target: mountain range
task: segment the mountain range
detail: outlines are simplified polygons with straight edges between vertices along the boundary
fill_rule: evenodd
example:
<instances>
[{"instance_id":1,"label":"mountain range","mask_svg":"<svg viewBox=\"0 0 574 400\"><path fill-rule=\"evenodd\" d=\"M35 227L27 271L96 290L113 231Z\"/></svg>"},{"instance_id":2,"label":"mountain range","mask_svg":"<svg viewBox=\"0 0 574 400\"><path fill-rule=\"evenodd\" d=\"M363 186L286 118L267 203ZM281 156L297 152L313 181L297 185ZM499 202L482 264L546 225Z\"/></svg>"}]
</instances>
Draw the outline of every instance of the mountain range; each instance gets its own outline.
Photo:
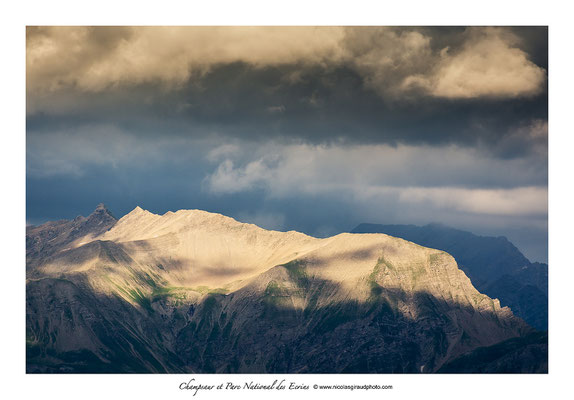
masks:
<instances>
[{"instance_id":1,"label":"mountain range","mask_svg":"<svg viewBox=\"0 0 574 400\"><path fill-rule=\"evenodd\" d=\"M460 268L467 274L476 288L481 292L491 297L499 299L502 305L510 307L515 314L537 329L543 331L548 329L548 264L531 262L505 237L479 236L471 233L434 223L425 226L401 225L361 224L350 232L357 233L383 233L414 242L418 244L446 251L456 259Z\"/></svg>"},{"instance_id":2,"label":"mountain range","mask_svg":"<svg viewBox=\"0 0 574 400\"><path fill-rule=\"evenodd\" d=\"M479 292L451 254L382 233L344 233L321 240L295 231L284 232L270 231L218 214L197 210L183 210L157 215L137 207L118 221L101 203L90 216L26 227L26 364L28 373L95 373L328 373L547 372L547 339L497 300Z\"/></svg>"}]
</instances>

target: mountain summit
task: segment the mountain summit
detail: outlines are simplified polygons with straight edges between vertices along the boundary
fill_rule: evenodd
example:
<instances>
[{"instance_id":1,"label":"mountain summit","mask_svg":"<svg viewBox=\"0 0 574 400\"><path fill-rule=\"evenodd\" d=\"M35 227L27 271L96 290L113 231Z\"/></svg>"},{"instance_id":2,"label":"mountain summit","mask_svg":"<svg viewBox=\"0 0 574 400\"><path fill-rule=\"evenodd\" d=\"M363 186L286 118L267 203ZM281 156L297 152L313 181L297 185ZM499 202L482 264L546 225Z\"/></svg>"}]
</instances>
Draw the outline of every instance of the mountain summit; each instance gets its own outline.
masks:
<instances>
[{"instance_id":1,"label":"mountain summit","mask_svg":"<svg viewBox=\"0 0 574 400\"><path fill-rule=\"evenodd\" d=\"M112 216L111 212L108 209L105 205L104 203L99 203L93 213L94 214L106 214Z\"/></svg>"},{"instance_id":2,"label":"mountain summit","mask_svg":"<svg viewBox=\"0 0 574 400\"><path fill-rule=\"evenodd\" d=\"M107 228L102 231L99 229L95 231L91 231L90 233L99 234L110 228L114 225L117 220L102 202L96 208L85 220L93 222L93 224L102 226L102 228ZM95 226L86 227L89 231L91 228L95 228Z\"/></svg>"},{"instance_id":3,"label":"mountain summit","mask_svg":"<svg viewBox=\"0 0 574 400\"><path fill-rule=\"evenodd\" d=\"M38 226L30 226L26 227L26 246L27 268L36 265L36 263L64 249L72 247L79 243L83 240L87 241L102 234L116 224L117 220L101 202L92 213L87 217L79 216L71 220L61 220L53 222L48 222Z\"/></svg>"},{"instance_id":4,"label":"mountain summit","mask_svg":"<svg viewBox=\"0 0 574 400\"><path fill-rule=\"evenodd\" d=\"M90 230L74 241L56 239L48 254L41 248L29 253L27 280L27 371L32 372L212 372L237 373L434 372L469 352L528 335L533 330L494 299L478 292L450 254L383 234L342 234L321 240L298 232L269 231L222 215L198 210L183 210L157 215L138 207L103 230ZM37 234L49 230L49 223L28 232L27 240L36 244ZM523 367L518 361L507 369L519 373Z\"/></svg>"}]
</instances>

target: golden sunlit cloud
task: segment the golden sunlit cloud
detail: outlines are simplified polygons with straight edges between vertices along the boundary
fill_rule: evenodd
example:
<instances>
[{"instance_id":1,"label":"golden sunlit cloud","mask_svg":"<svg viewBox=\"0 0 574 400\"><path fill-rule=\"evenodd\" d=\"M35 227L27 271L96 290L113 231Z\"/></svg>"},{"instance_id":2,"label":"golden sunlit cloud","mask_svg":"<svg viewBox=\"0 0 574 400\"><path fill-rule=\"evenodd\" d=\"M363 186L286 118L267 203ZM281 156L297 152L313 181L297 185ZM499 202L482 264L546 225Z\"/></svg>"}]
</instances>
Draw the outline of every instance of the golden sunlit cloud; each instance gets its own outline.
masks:
<instances>
[{"instance_id":1,"label":"golden sunlit cloud","mask_svg":"<svg viewBox=\"0 0 574 400\"><path fill-rule=\"evenodd\" d=\"M514 97L535 95L541 91L546 79L546 71L529 60L528 54L516 46L516 37L503 28L468 28L460 48L433 48L433 38L415 29L401 29L385 27L29 27L27 31L27 88L29 93L49 92L69 88L85 91L103 91L113 87L151 82L159 82L169 87L184 83L196 76L201 77L215 65L242 62L257 68L289 64L305 66L348 66L362 76L364 83L382 96L399 97L415 91L417 95L451 98L498 97Z\"/></svg>"},{"instance_id":2,"label":"golden sunlit cloud","mask_svg":"<svg viewBox=\"0 0 574 400\"><path fill-rule=\"evenodd\" d=\"M514 46L516 38L504 30L495 28L475 28L470 31L470 37L465 43L461 51L451 55L448 48L444 48L433 73L427 75L409 76L403 83L404 87L419 85L427 90L432 96L451 98L471 98L484 96L503 97L513 97L534 95L539 94L546 79L546 74L544 70L528 60L527 54Z\"/></svg>"}]
</instances>

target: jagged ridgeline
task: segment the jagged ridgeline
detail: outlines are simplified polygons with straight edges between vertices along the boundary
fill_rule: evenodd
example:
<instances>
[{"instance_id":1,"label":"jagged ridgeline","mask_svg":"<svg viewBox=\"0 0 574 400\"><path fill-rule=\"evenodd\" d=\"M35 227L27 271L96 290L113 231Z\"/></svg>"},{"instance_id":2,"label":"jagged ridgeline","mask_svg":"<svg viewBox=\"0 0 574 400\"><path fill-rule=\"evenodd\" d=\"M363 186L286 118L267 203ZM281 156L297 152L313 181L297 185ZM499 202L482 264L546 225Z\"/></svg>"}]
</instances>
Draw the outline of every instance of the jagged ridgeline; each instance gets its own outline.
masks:
<instances>
[{"instance_id":1,"label":"jagged ridgeline","mask_svg":"<svg viewBox=\"0 0 574 400\"><path fill-rule=\"evenodd\" d=\"M28 372L245 373L410 373L451 372L547 372L546 338L537 336L533 329L496 300L478 292L450 254L383 234L342 234L321 240L296 232L270 231L220 215L197 210L182 210L157 216L138 207L118 221L101 204L92 215L27 228L26 356ZM474 370L475 358L481 361Z\"/></svg>"}]
</instances>

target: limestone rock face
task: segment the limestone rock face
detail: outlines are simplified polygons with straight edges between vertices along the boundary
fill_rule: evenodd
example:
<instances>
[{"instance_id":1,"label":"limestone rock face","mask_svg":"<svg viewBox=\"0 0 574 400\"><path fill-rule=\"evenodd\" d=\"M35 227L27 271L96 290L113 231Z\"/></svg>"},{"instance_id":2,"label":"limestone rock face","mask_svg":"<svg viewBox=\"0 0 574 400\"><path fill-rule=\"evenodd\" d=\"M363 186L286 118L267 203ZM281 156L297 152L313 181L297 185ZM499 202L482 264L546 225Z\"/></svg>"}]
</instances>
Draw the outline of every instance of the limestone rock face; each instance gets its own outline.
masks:
<instances>
[{"instance_id":1,"label":"limestone rock face","mask_svg":"<svg viewBox=\"0 0 574 400\"><path fill-rule=\"evenodd\" d=\"M443 250L454 256L460 267L469 277L474 285L480 292L499 299L504 306L509 306L515 314L523 319L533 327L543 331L548 329L548 264L532 263L505 237L478 236L471 233L434 223L425 226L399 225L359 224L352 233L383 233L398 237L429 247Z\"/></svg>"},{"instance_id":2,"label":"limestone rock face","mask_svg":"<svg viewBox=\"0 0 574 400\"><path fill-rule=\"evenodd\" d=\"M85 224L85 220L50 223L29 229L27 256L27 367L29 372L208 372L247 373L434 372L452 360L475 349L526 335L532 330L496 300L478 292L450 254L383 234L342 234L321 240L296 232L270 231L220 215L198 210L183 210L158 216L138 207L118 221L108 219L106 209L98 207L101 224Z\"/></svg>"}]
</instances>

